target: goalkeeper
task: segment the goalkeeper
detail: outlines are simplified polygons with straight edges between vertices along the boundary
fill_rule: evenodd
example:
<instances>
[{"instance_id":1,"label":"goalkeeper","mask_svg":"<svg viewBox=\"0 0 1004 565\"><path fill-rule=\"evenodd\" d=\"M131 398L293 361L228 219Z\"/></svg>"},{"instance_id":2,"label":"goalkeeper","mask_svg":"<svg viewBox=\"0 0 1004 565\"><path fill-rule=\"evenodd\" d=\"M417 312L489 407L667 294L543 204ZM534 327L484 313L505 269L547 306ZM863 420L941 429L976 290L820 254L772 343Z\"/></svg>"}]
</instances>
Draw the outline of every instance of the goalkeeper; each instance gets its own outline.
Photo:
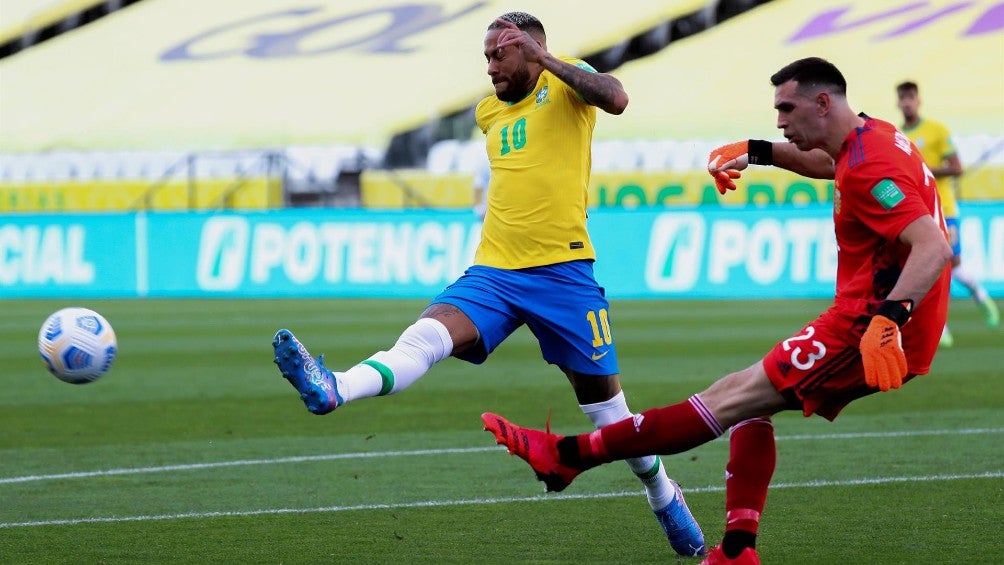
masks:
<instances>
[{"instance_id":1,"label":"goalkeeper","mask_svg":"<svg viewBox=\"0 0 1004 565\"><path fill-rule=\"evenodd\" d=\"M730 431L730 456L726 470L726 529L723 542L710 553L705 563L759 563L754 545L777 455L770 416L784 410L799 410L833 420L847 403L871 393L898 388L913 377L927 373L937 349L948 306L951 252L936 195L935 179L910 141L891 124L853 111L846 100L846 81L838 69L823 59L812 58L795 61L771 76L778 126L790 143L747 140L724 146L709 155L709 170L724 195L749 164L778 166L811 176L835 179L833 219L838 249L836 292L833 306L776 346L752 366L719 379L707 389L678 404L650 410L584 435L562 437L513 425L495 414L482 415L487 429L514 454L527 461L551 490L562 490L582 471L609 461L647 454L672 454L688 450Z\"/></svg>"}]
</instances>

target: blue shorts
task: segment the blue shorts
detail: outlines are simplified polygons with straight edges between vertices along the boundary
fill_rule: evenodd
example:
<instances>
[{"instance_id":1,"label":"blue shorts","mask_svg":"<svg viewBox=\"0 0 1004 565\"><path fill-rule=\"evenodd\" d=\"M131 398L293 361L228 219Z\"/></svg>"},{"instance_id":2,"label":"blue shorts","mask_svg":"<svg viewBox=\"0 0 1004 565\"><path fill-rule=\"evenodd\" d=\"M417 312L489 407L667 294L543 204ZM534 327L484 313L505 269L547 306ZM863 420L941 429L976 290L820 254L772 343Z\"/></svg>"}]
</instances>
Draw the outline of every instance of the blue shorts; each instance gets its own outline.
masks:
<instances>
[{"instance_id":1,"label":"blue shorts","mask_svg":"<svg viewBox=\"0 0 1004 565\"><path fill-rule=\"evenodd\" d=\"M960 222L958 217L945 217L945 222L951 248L955 257L961 256L961 245L959 231Z\"/></svg>"},{"instance_id":2,"label":"blue shorts","mask_svg":"<svg viewBox=\"0 0 1004 565\"><path fill-rule=\"evenodd\" d=\"M581 260L519 270L510 270L474 265L430 303L446 303L456 306L472 320L480 334L479 343L473 348L455 357L477 364L483 363L494 349L523 324L527 325L538 340L544 361L586 375L608 376L619 373L616 352L610 328L609 305L603 290L594 279L592 260Z\"/></svg>"}]
</instances>

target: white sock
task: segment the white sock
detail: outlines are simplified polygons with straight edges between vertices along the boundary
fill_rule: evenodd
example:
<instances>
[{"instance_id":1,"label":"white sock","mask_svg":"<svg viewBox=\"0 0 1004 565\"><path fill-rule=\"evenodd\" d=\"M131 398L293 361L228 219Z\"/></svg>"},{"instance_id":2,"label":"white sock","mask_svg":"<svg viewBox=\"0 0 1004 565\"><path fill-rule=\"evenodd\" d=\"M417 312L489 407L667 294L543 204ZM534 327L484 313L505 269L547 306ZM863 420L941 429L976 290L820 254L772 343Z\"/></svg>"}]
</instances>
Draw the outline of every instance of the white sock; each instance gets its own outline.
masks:
<instances>
[{"instance_id":1,"label":"white sock","mask_svg":"<svg viewBox=\"0 0 1004 565\"><path fill-rule=\"evenodd\" d=\"M675 496L675 489L669 478L659 457L654 455L624 460L645 486L650 506L655 510L659 510L671 502ZM617 422L633 416L627 405L623 390L610 399L599 403L580 405L581 409L597 428Z\"/></svg>"},{"instance_id":2,"label":"white sock","mask_svg":"<svg viewBox=\"0 0 1004 565\"><path fill-rule=\"evenodd\" d=\"M410 386L426 373L433 365L449 356L452 352L453 342L446 327L440 321L430 318L422 318L404 330L391 350L377 352L368 359L342 373L336 373L339 389L346 402L363 398L397 393Z\"/></svg>"},{"instance_id":3,"label":"white sock","mask_svg":"<svg viewBox=\"0 0 1004 565\"><path fill-rule=\"evenodd\" d=\"M962 265L952 267L952 277L968 289L975 301L980 304L988 299L988 294L982 286L971 274L964 270Z\"/></svg>"}]
</instances>

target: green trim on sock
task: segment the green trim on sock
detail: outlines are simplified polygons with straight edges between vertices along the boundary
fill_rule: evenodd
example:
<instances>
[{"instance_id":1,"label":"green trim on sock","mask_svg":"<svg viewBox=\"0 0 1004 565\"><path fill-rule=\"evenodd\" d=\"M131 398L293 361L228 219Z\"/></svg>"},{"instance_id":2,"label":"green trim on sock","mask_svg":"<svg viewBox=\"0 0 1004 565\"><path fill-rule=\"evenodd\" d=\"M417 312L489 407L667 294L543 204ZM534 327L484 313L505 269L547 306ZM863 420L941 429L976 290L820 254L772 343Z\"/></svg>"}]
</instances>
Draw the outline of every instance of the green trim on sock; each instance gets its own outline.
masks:
<instances>
[{"instance_id":1,"label":"green trim on sock","mask_svg":"<svg viewBox=\"0 0 1004 565\"><path fill-rule=\"evenodd\" d=\"M389 394L393 388L395 381L393 373L390 368L383 364L372 359L368 359L361 362L360 364L372 367L380 373L382 381L382 386L378 396L383 396Z\"/></svg>"},{"instance_id":2,"label":"green trim on sock","mask_svg":"<svg viewBox=\"0 0 1004 565\"><path fill-rule=\"evenodd\" d=\"M643 481L645 481L654 478L658 474L661 467L661 459L657 456L653 465L649 470L643 473L636 473L636 477L637 476Z\"/></svg>"}]
</instances>

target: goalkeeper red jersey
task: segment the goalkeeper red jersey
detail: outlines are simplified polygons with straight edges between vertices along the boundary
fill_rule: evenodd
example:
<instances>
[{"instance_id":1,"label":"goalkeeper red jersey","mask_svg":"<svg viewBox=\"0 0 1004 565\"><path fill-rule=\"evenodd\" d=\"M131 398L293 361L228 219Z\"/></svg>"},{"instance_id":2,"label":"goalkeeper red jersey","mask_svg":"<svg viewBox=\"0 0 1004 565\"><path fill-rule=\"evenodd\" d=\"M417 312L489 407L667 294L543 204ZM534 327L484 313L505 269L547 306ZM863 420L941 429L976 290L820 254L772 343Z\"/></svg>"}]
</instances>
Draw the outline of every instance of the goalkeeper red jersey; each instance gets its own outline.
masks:
<instances>
[{"instance_id":1,"label":"goalkeeper red jersey","mask_svg":"<svg viewBox=\"0 0 1004 565\"><path fill-rule=\"evenodd\" d=\"M834 205L833 213L838 255L835 306L870 316L875 305L886 297L897 281L911 249L897 239L906 226L923 215L932 216L945 232L945 227L937 194L935 179L916 148L905 135L888 122L863 116L866 120L864 126L856 129L845 139L836 163ZM944 272L922 301L916 305L911 319L902 329L903 345L911 374L927 374L936 350L947 315L951 269L946 265Z\"/></svg>"}]
</instances>

